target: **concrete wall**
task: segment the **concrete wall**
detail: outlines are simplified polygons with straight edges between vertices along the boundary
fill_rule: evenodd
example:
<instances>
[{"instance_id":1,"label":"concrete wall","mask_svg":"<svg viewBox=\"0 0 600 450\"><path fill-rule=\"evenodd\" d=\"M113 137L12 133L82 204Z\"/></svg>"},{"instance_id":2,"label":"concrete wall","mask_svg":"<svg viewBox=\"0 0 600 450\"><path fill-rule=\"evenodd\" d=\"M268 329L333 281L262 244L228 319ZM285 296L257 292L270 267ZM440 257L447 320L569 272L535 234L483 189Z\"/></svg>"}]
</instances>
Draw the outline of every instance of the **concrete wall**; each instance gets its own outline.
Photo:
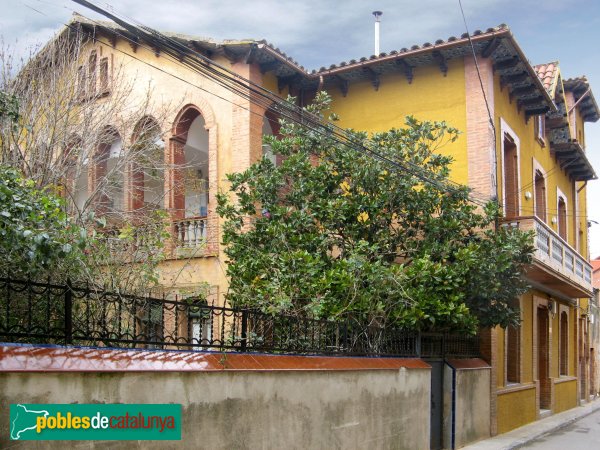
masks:
<instances>
[{"instance_id":1,"label":"concrete wall","mask_svg":"<svg viewBox=\"0 0 600 450\"><path fill-rule=\"evenodd\" d=\"M444 367L444 405L443 438L444 448L448 449L455 448L460 448L470 443L490 437L490 416L491 412L490 401L491 367L481 360L449 360Z\"/></svg>"},{"instance_id":2,"label":"concrete wall","mask_svg":"<svg viewBox=\"0 0 600 450\"><path fill-rule=\"evenodd\" d=\"M69 442L67 447L126 449L133 448L247 449L286 448L343 449L385 448L422 450L429 448L430 370L426 365L395 368L385 358L378 370L286 370L252 371L247 370L112 372L0 372L0 407L4 412L0 417L0 448L65 448L65 442L9 441L9 403L182 403L182 442ZM314 365L315 357L279 357L272 359L274 366L302 367L304 358ZM373 364L373 358L321 358L327 360L367 360L367 364ZM229 363L237 364L233 356L228 356ZM178 352L165 352L177 359ZM325 361L321 367L328 367L329 362Z\"/></svg>"}]
</instances>

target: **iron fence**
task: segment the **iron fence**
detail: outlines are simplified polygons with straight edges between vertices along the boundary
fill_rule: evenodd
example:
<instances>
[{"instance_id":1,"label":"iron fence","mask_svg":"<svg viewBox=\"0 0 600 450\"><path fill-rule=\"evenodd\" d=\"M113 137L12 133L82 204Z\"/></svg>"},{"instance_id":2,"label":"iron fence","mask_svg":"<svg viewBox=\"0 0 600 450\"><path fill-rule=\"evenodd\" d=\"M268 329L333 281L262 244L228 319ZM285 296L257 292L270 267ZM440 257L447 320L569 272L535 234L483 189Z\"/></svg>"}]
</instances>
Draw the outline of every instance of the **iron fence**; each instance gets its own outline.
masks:
<instances>
[{"instance_id":1,"label":"iron fence","mask_svg":"<svg viewBox=\"0 0 600 450\"><path fill-rule=\"evenodd\" d=\"M365 326L353 320L329 321L283 315L271 315L256 311L210 305L204 300L198 298L182 300L128 295L85 287L0 278L0 339L7 342L126 348L229 351L300 354L357 355L412 357L475 357L479 355L478 337L429 333L421 334L396 328Z\"/></svg>"}]
</instances>

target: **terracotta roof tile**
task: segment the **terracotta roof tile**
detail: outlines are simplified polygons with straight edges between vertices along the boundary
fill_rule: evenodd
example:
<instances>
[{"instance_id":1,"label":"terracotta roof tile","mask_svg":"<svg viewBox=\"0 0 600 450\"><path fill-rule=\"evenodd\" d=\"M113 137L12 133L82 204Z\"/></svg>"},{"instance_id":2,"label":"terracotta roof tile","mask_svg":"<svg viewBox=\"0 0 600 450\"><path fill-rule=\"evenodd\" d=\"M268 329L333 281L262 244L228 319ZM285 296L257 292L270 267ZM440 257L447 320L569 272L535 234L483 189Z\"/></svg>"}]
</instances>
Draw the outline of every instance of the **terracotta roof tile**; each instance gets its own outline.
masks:
<instances>
[{"instance_id":1,"label":"terracotta roof tile","mask_svg":"<svg viewBox=\"0 0 600 450\"><path fill-rule=\"evenodd\" d=\"M594 259L596 260L591 260L590 262L592 266L593 270L593 272L600 270L600 259Z\"/></svg>"},{"instance_id":2,"label":"terracotta roof tile","mask_svg":"<svg viewBox=\"0 0 600 450\"><path fill-rule=\"evenodd\" d=\"M376 60L401 53L415 52L421 50L432 49L438 46L455 42L460 39L464 40L469 38L468 33L464 33L458 38L452 35L444 41L443 39L437 39L434 44L427 42L421 45L414 44L410 48L402 48L399 50L391 50L388 54L384 53L367 57L360 58L360 63L369 60ZM480 30L476 30L470 35L474 37L510 30L506 24L501 24L496 27L486 29L485 31ZM350 66L357 63L354 59L348 62L344 61L340 63L330 65L329 68L323 67L317 70L314 70L310 73L314 74L346 66Z\"/></svg>"},{"instance_id":3,"label":"terracotta roof tile","mask_svg":"<svg viewBox=\"0 0 600 450\"><path fill-rule=\"evenodd\" d=\"M554 98L554 93L559 72L559 65L558 61L532 66L539 78L550 95Z\"/></svg>"}]
</instances>

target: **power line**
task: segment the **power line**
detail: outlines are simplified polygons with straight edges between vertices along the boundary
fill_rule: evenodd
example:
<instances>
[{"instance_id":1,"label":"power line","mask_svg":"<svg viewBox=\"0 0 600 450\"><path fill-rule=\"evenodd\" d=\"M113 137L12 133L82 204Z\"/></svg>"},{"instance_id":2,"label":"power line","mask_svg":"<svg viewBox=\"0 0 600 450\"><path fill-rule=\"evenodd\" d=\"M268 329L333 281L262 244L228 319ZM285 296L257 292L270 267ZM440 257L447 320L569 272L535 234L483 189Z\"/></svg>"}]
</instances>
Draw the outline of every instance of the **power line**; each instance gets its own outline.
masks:
<instances>
[{"instance_id":1,"label":"power line","mask_svg":"<svg viewBox=\"0 0 600 450\"><path fill-rule=\"evenodd\" d=\"M409 161L401 162L384 155L352 139L345 130L332 124L324 125L319 118L309 113L305 110L282 99L274 93L218 64L177 41L162 34L148 27L131 25L125 20L85 0L73 0L78 3L110 18L138 38L144 38L154 44L160 44L160 50L172 58L176 62L203 74L232 92L258 105L274 111L284 118L299 124L315 132L323 134L339 143L357 151L370 154L374 158L407 172L421 180L445 192L462 192L466 186L447 180L433 180L430 173L426 173L423 168ZM484 199L469 195L468 200L481 206L487 203L489 199ZM114 31L126 39L132 39ZM269 104L264 103L265 98Z\"/></svg>"}]
</instances>

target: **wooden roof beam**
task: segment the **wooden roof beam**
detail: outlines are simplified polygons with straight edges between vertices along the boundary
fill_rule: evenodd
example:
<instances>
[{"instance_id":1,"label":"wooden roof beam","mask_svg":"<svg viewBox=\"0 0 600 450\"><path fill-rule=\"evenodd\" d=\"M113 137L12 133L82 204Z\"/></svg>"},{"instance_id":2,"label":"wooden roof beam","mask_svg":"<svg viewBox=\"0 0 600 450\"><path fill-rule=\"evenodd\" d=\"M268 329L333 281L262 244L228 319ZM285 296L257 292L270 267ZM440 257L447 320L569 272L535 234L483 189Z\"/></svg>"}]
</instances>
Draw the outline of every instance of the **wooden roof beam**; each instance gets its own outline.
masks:
<instances>
[{"instance_id":1,"label":"wooden roof beam","mask_svg":"<svg viewBox=\"0 0 600 450\"><path fill-rule=\"evenodd\" d=\"M132 49L133 53L137 53L137 51L139 47L139 41L137 37L133 37L129 39L129 44Z\"/></svg>"},{"instance_id":2,"label":"wooden roof beam","mask_svg":"<svg viewBox=\"0 0 600 450\"><path fill-rule=\"evenodd\" d=\"M447 76L448 68L447 61L443 54L439 51L432 51L432 56L434 60L438 65L440 69L444 76Z\"/></svg>"},{"instance_id":3,"label":"wooden roof beam","mask_svg":"<svg viewBox=\"0 0 600 450\"><path fill-rule=\"evenodd\" d=\"M334 78L338 83L341 92L343 97L346 97L349 89L349 83L347 79L345 79L338 75L337 74Z\"/></svg>"},{"instance_id":4,"label":"wooden roof beam","mask_svg":"<svg viewBox=\"0 0 600 450\"><path fill-rule=\"evenodd\" d=\"M260 64L259 66L261 73L265 74L266 73L273 70L277 69L280 64L280 62L276 60L269 62Z\"/></svg>"},{"instance_id":5,"label":"wooden roof beam","mask_svg":"<svg viewBox=\"0 0 600 450\"><path fill-rule=\"evenodd\" d=\"M295 74L288 77L277 77L277 89L279 89L279 94L287 86L290 91L297 86L299 89L300 80L302 80L302 75L298 74Z\"/></svg>"},{"instance_id":6,"label":"wooden roof beam","mask_svg":"<svg viewBox=\"0 0 600 450\"><path fill-rule=\"evenodd\" d=\"M526 110L525 112L527 117L535 116L545 114L550 108L546 106L547 107L542 108L538 108Z\"/></svg>"},{"instance_id":7,"label":"wooden roof beam","mask_svg":"<svg viewBox=\"0 0 600 450\"><path fill-rule=\"evenodd\" d=\"M517 97L534 93L534 92L538 92L537 88L532 84L526 86L515 88L511 90L510 94L516 97Z\"/></svg>"},{"instance_id":8,"label":"wooden roof beam","mask_svg":"<svg viewBox=\"0 0 600 450\"><path fill-rule=\"evenodd\" d=\"M493 69L496 71L500 71L514 68L515 67L520 63L519 58L515 56L511 58L502 60L495 63L494 62Z\"/></svg>"},{"instance_id":9,"label":"wooden roof beam","mask_svg":"<svg viewBox=\"0 0 600 450\"><path fill-rule=\"evenodd\" d=\"M566 115L563 116L554 118L555 117L551 118L546 117L546 128L551 129L561 128L564 127L568 126L568 121L567 123Z\"/></svg>"},{"instance_id":10,"label":"wooden roof beam","mask_svg":"<svg viewBox=\"0 0 600 450\"><path fill-rule=\"evenodd\" d=\"M520 107L524 107L537 105L544 102L544 98L541 96L536 96L538 97L534 97L522 100L518 100L518 103Z\"/></svg>"},{"instance_id":11,"label":"wooden roof beam","mask_svg":"<svg viewBox=\"0 0 600 450\"><path fill-rule=\"evenodd\" d=\"M505 84L513 84L520 83L526 80L530 77L528 73L527 72L523 72L518 74L512 75L506 75L501 77L501 81Z\"/></svg>"},{"instance_id":12,"label":"wooden roof beam","mask_svg":"<svg viewBox=\"0 0 600 450\"><path fill-rule=\"evenodd\" d=\"M402 59L396 59L395 62L398 67L403 71L408 82L408 84L411 84L413 79L413 67L404 60Z\"/></svg>"},{"instance_id":13,"label":"wooden roof beam","mask_svg":"<svg viewBox=\"0 0 600 450\"><path fill-rule=\"evenodd\" d=\"M371 83L373 86L375 91L378 91L380 84L380 77L379 73L369 67L363 67L363 71L371 78Z\"/></svg>"},{"instance_id":14,"label":"wooden roof beam","mask_svg":"<svg viewBox=\"0 0 600 450\"><path fill-rule=\"evenodd\" d=\"M486 46L486 48L482 51L481 55L484 59L490 57L499 46L502 41L500 38L496 37Z\"/></svg>"}]
</instances>

